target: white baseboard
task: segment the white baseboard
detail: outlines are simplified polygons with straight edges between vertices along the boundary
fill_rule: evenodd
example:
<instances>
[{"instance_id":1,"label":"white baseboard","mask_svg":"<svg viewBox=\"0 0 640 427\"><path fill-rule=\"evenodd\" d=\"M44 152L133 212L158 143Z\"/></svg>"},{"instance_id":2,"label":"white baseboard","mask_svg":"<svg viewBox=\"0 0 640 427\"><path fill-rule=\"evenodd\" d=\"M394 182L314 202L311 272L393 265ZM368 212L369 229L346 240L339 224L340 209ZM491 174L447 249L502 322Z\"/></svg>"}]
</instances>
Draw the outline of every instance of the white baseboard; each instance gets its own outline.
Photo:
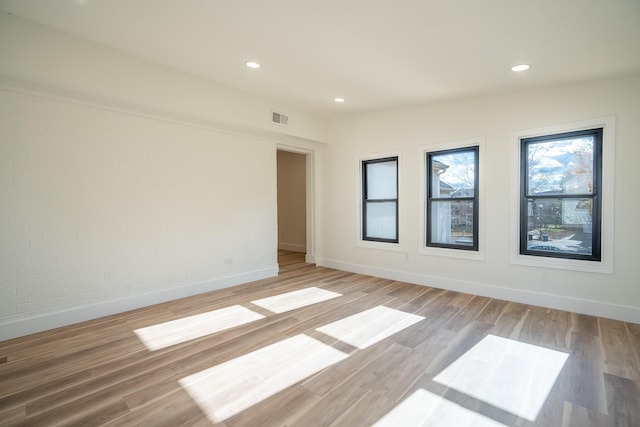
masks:
<instances>
[{"instance_id":1,"label":"white baseboard","mask_svg":"<svg viewBox=\"0 0 640 427\"><path fill-rule=\"evenodd\" d=\"M311 254L306 254L305 257L305 262L311 264L316 264L316 259L315 255Z\"/></svg>"},{"instance_id":2,"label":"white baseboard","mask_svg":"<svg viewBox=\"0 0 640 427\"><path fill-rule=\"evenodd\" d=\"M123 312L169 301L204 293L278 275L278 266L261 269L195 283L189 285L111 300L27 319L15 321L0 325L0 341L30 334Z\"/></svg>"},{"instance_id":3,"label":"white baseboard","mask_svg":"<svg viewBox=\"0 0 640 427\"><path fill-rule=\"evenodd\" d=\"M518 289L506 288L483 283L459 280L402 271L344 262L335 260L318 258L316 265L355 273L368 275L420 285L433 287L476 295L549 308L596 316L640 324L640 308L550 294L536 292Z\"/></svg>"},{"instance_id":4,"label":"white baseboard","mask_svg":"<svg viewBox=\"0 0 640 427\"><path fill-rule=\"evenodd\" d=\"M278 249L281 250L285 250L297 252L302 252L302 253L306 252L306 245L302 244L298 244L282 242L278 242Z\"/></svg>"}]
</instances>

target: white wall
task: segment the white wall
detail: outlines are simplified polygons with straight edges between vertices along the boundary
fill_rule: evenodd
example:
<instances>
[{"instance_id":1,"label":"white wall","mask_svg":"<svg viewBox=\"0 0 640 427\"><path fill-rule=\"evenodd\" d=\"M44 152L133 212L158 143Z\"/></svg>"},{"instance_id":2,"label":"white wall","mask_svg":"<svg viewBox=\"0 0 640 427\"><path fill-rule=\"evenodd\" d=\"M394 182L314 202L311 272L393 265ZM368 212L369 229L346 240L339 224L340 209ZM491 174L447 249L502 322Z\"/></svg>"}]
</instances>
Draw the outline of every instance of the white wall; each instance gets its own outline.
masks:
<instances>
[{"instance_id":1,"label":"white wall","mask_svg":"<svg viewBox=\"0 0 640 427\"><path fill-rule=\"evenodd\" d=\"M306 253L306 156L302 154L278 150L277 155L277 180L278 230L278 248Z\"/></svg>"},{"instance_id":2,"label":"white wall","mask_svg":"<svg viewBox=\"0 0 640 427\"><path fill-rule=\"evenodd\" d=\"M637 214L640 210L637 173L640 156L640 77L609 82L497 97L452 102L414 108L372 113L337 119L331 122L323 179L323 239L319 264L467 292L640 322L640 264L637 258L640 236ZM520 266L511 264L512 205L517 202L511 195L513 145L518 143L514 135L517 131L558 125L614 115L616 121L614 275ZM479 194L485 213L480 217L484 260L469 260L420 254L422 208L420 204L422 149L469 138L485 139L482 149L484 182ZM372 153L400 152L401 197L400 251L381 250L357 246L359 159Z\"/></svg>"},{"instance_id":3,"label":"white wall","mask_svg":"<svg viewBox=\"0 0 640 427\"><path fill-rule=\"evenodd\" d=\"M299 147L320 159L327 130L326 119L280 105L10 16L0 13L0 250L0 340L277 274L276 146ZM271 109L289 113L290 127L271 124ZM315 175L322 169L314 165Z\"/></svg>"},{"instance_id":4,"label":"white wall","mask_svg":"<svg viewBox=\"0 0 640 427\"><path fill-rule=\"evenodd\" d=\"M198 127L171 123L8 91L0 90L0 238L0 324L6 337L177 297L206 291L276 274L276 193L275 144Z\"/></svg>"}]
</instances>

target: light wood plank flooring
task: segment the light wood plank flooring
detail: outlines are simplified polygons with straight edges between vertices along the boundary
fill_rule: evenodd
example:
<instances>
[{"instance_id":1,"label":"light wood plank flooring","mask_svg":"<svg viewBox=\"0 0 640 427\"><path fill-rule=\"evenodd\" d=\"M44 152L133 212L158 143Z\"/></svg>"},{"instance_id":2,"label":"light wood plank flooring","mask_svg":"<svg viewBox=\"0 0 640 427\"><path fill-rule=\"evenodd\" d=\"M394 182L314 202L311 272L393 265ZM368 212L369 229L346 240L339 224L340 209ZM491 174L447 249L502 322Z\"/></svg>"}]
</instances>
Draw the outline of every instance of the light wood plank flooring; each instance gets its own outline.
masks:
<instances>
[{"instance_id":1,"label":"light wood plank flooring","mask_svg":"<svg viewBox=\"0 0 640 427\"><path fill-rule=\"evenodd\" d=\"M280 252L281 273L276 277L15 339L0 343L0 425L50 426L59 425L130 425L313 426L424 425L447 426L640 426L640 325L542 308L305 265L302 254Z\"/></svg>"}]
</instances>

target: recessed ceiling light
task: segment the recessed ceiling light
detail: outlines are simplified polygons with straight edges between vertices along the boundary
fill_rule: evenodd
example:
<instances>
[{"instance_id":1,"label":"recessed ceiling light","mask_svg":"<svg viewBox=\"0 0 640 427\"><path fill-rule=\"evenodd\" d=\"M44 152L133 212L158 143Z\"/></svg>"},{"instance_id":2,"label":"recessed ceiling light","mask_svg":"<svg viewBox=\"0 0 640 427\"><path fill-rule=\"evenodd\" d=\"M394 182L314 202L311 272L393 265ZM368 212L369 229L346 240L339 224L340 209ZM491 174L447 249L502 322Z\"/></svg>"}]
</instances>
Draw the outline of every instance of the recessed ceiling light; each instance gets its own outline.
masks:
<instances>
[{"instance_id":1,"label":"recessed ceiling light","mask_svg":"<svg viewBox=\"0 0 640 427\"><path fill-rule=\"evenodd\" d=\"M246 66L253 69L257 69L261 67L262 66L258 63L254 61L247 61L246 64Z\"/></svg>"},{"instance_id":2,"label":"recessed ceiling light","mask_svg":"<svg viewBox=\"0 0 640 427\"><path fill-rule=\"evenodd\" d=\"M529 69L530 67L530 65L526 64L520 64L512 67L511 68L512 71L517 72L525 71Z\"/></svg>"},{"instance_id":3,"label":"recessed ceiling light","mask_svg":"<svg viewBox=\"0 0 640 427\"><path fill-rule=\"evenodd\" d=\"M337 103L341 103L345 102L345 99L340 97L336 97L335 99L334 97L334 101Z\"/></svg>"}]
</instances>

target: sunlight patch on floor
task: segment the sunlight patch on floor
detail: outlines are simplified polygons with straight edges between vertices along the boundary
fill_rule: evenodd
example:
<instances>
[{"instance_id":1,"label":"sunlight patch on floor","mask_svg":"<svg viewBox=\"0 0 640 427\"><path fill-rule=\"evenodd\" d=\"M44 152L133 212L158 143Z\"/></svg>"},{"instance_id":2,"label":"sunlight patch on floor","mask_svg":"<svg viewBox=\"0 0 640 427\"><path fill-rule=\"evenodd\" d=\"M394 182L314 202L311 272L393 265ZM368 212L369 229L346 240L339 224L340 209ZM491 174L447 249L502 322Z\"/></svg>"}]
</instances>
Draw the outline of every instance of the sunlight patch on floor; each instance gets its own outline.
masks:
<instances>
[{"instance_id":1,"label":"sunlight patch on floor","mask_svg":"<svg viewBox=\"0 0 640 427\"><path fill-rule=\"evenodd\" d=\"M338 297L343 295L337 293L314 287L303 289L285 293L257 300L250 302L275 313L281 313Z\"/></svg>"},{"instance_id":2,"label":"sunlight patch on floor","mask_svg":"<svg viewBox=\"0 0 640 427\"><path fill-rule=\"evenodd\" d=\"M557 351L493 335L488 335L434 378L435 381L501 409L531 421L535 420L568 357L567 353Z\"/></svg>"},{"instance_id":3,"label":"sunlight patch on floor","mask_svg":"<svg viewBox=\"0 0 640 427\"><path fill-rule=\"evenodd\" d=\"M264 318L264 316L239 305L234 306L182 318L134 330L135 333L148 349L152 351L181 343Z\"/></svg>"},{"instance_id":4,"label":"sunlight patch on floor","mask_svg":"<svg viewBox=\"0 0 640 427\"><path fill-rule=\"evenodd\" d=\"M424 317L383 306L378 306L373 308L326 325L316 329L318 331L358 348L363 349L368 347L424 319Z\"/></svg>"},{"instance_id":5,"label":"sunlight patch on floor","mask_svg":"<svg viewBox=\"0 0 640 427\"><path fill-rule=\"evenodd\" d=\"M348 357L348 355L308 336L301 334L276 343L181 379L180 383L187 392L212 422L221 422L234 415L304 379L327 367Z\"/></svg>"},{"instance_id":6,"label":"sunlight patch on floor","mask_svg":"<svg viewBox=\"0 0 640 427\"><path fill-rule=\"evenodd\" d=\"M465 408L446 399L423 389L418 389L373 425L376 427L410 427L417 426L444 427L506 427L505 425Z\"/></svg>"}]
</instances>

